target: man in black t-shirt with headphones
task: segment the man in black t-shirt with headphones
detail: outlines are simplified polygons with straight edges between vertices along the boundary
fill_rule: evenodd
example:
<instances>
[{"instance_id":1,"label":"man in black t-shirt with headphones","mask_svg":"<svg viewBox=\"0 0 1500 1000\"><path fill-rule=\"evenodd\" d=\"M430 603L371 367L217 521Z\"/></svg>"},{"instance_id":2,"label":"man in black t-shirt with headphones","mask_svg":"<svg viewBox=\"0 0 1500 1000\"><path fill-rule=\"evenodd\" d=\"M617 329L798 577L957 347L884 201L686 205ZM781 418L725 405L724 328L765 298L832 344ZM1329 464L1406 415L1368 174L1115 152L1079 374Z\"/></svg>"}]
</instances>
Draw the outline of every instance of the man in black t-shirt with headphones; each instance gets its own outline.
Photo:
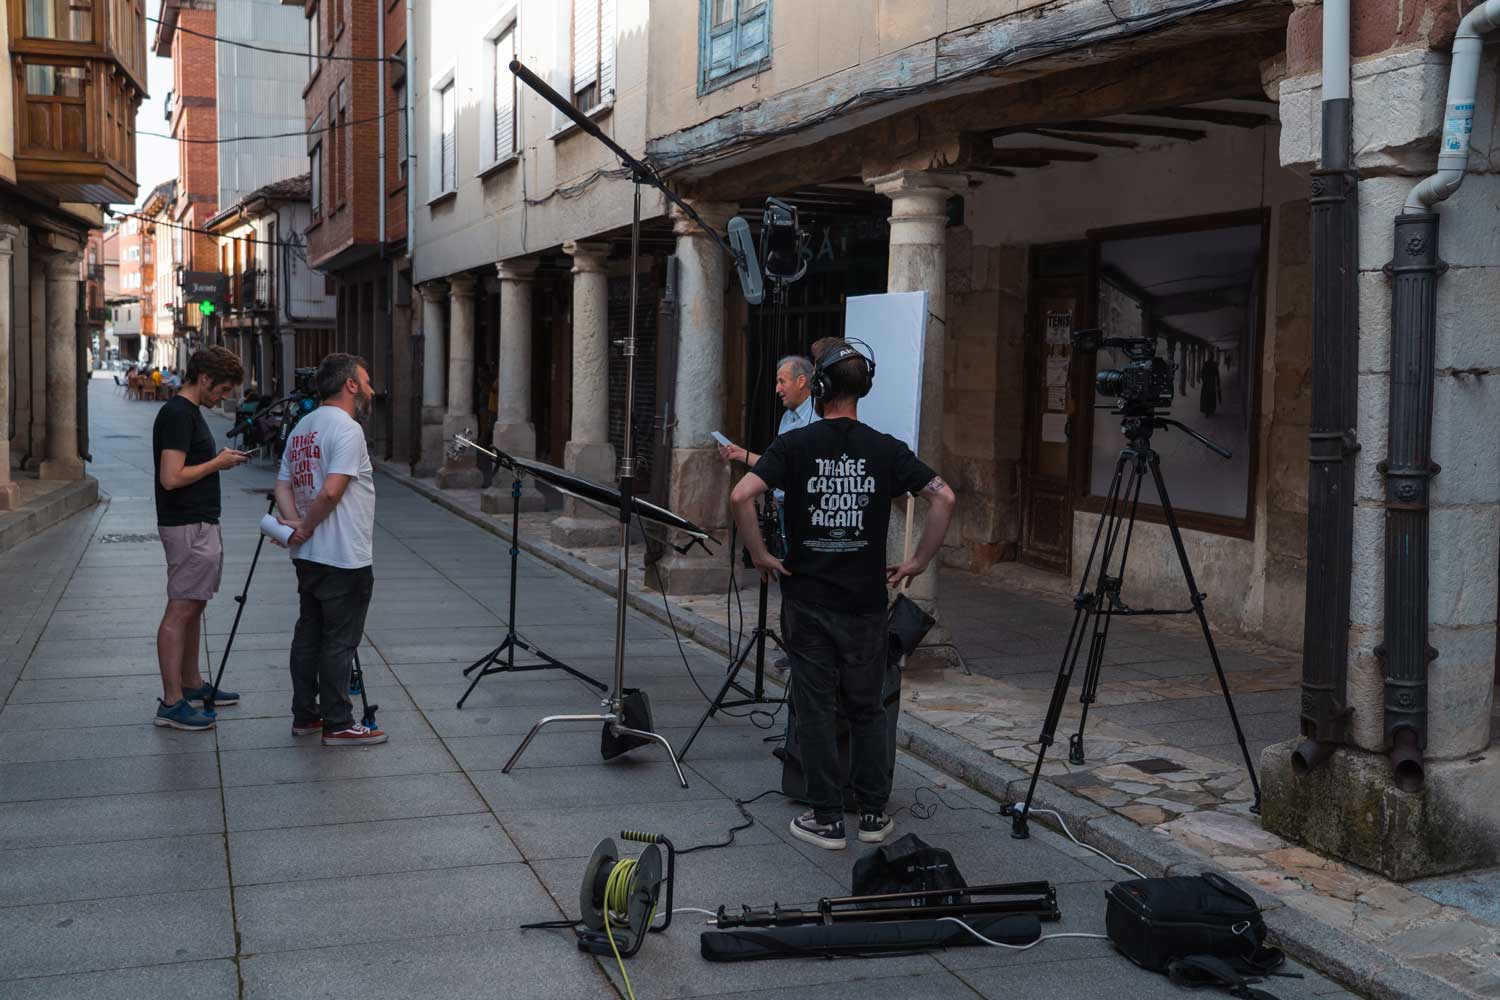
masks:
<instances>
[{"instance_id":1,"label":"man in black t-shirt with headphones","mask_svg":"<svg viewBox=\"0 0 1500 1000\"><path fill-rule=\"evenodd\" d=\"M891 780L886 767L885 718L881 699L888 645L886 622L887 584L897 587L922 572L941 546L957 500L952 490L901 441L858 422L857 403L869 391L875 372L875 360L841 339L814 344L815 368L811 388L820 421L777 437L754 467L735 487L730 499L742 538L764 579L774 572L780 576L786 644L792 660L791 691L811 810L791 821L793 835L826 850L846 847L842 789L848 777L860 811L859 841L882 842L894 827L885 811ZM930 499L919 546L909 559L895 566L886 564L886 537L893 497L921 493ZM768 552L757 525L753 502L767 489L785 490L786 559L778 560ZM835 733L835 708L841 705L850 726L850 774L840 775Z\"/></svg>"}]
</instances>

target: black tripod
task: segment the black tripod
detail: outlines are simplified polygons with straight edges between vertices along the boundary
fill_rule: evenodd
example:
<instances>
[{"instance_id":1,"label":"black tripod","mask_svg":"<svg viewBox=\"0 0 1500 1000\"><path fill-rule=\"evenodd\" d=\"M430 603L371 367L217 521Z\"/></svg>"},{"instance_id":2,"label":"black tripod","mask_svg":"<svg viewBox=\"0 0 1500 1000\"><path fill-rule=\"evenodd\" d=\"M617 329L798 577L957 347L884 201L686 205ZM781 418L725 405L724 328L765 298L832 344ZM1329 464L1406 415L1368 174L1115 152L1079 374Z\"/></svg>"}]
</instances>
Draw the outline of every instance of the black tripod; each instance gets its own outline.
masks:
<instances>
[{"instance_id":1,"label":"black tripod","mask_svg":"<svg viewBox=\"0 0 1500 1000\"><path fill-rule=\"evenodd\" d=\"M683 759L707 721L722 710L755 705L785 705L785 698L770 697L765 691L765 655L767 638L786 653L784 641L767 624L768 583L763 580L759 583L757 623L748 644L729 668L725 681L679 752L678 759ZM753 687L748 689L737 681L737 676L753 652L755 659ZM742 696L733 700L726 700L731 688Z\"/></svg>"},{"instance_id":2,"label":"black tripod","mask_svg":"<svg viewBox=\"0 0 1500 1000\"><path fill-rule=\"evenodd\" d=\"M512 489L512 513L510 557L509 606L506 621L506 634L501 643L463 671L464 677L478 671L456 706L459 710L482 678L497 673L557 669L564 671L602 692L608 690L606 685L553 657L518 635L515 629L517 590L517 567L519 551L519 510L522 487L520 468L505 453L481 448L459 435L456 441L489 455L497 464L510 468L514 474ZM544 662L518 665L514 662L517 648L530 653Z\"/></svg>"},{"instance_id":3,"label":"black tripod","mask_svg":"<svg viewBox=\"0 0 1500 1000\"><path fill-rule=\"evenodd\" d=\"M1153 430L1176 427L1227 459L1232 454L1175 419L1166 418L1153 408L1128 403L1121 406L1122 428L1128 443L1119 454L1102 517L1097 528L1074 601L1075 617L1043 726L1037 756L1024 803L1008 807L1013 819L1012 837L1019 839L1029 837L1028 817L1047 749L1053 742L1077 661L1087 640L1088 656L1080 700L1082 711L1077 732L1069 737L1069 763L1084 764L1083 735L1090 703L1096 699L1110 623L1114 616L1197 615L1254 792L1253 813L1260 812L1261 791L1204 609L1204 594L1199 592L1161 472L1159 454L1150 446ZM1188 590L1191 607L1184 609L1133 609L1124 603L1121 594L1142 484L1150 473ZM1096 554L1101 557L1093 591L1083 591L1092 573ZM1118 569L1111 575L1110 568L1118 551Z\"/></svg>"}]
</instances>

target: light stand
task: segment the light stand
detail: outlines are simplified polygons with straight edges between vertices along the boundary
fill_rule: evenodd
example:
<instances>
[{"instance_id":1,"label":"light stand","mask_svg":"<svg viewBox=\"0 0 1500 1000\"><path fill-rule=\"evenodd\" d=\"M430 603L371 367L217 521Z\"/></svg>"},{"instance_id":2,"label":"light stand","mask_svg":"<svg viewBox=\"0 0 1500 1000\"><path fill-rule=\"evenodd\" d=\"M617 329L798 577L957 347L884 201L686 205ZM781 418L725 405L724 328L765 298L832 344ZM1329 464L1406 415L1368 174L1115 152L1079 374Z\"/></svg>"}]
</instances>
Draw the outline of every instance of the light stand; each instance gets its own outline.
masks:
<instances>
[{"instance_id":1,"label":"light stand","mask_svg":"<svg viewBox=\"0 0 1500 1000\"><path fill-rule=\"evenodd\" d=\"M645 181L658 189L722 247L740 265L739 257L714 230L706 225L696 211L669 190L650 167L635 158L605 134L593 122L517 60L509 62L511 72L610 151L631 171L633 184L633 212L631 228L630 309L627 335L621 346L626 361L623 439L619 469L620 529L613 687L597 714L547 716L537 721L501 770L508 774L542 728L555 722L602 722L607 739L654 742L667 751L682 788L689 787L669 740L649 728L649 717L641 728L626 725L624 675L625 637L628 606L630 526L633 509L635 462L633 449L637 307L639 285L638 266L641 213L641 184Z\"/></svg>"},{"instance_id":2,"label":"light stand","mask_svg":"<svg viewBox=\"0 0 1500 1000\"><path fill-rule=\"evenodd\" d=\"M1088 655L1080 699L1082 710L1078 730L1069 739L1069 763L1084 764L1083 735L1089 705L1096 700L1111 618L1192 614L1198 619L1254 792L1253 813L1260 812L1261 790L1204 609L1204 594L1199 592L1160 468L1160 457L1151 444L1153 430L1176 427L1227 459L1231 454L1180 422L1161 415L1155 409L1127 404L1120 409L1127 446L1119 453L1106 502L1074 600L1075 616L1039 740L1039 748L1024 802L1007 805L1004 811L1012 816L1012 838L1029 838L1028 819L1047 749L1053 742L1077 660L1087 641ZM1137 516L1140 492L1148 473L1155 488L1189 594L1190 609L1132 609L1121 598L1125 569ZM1090 593L1084 591L1097 555L1101 556L1095 587ZM1111 576L1117 546L1119 550L1119 569Z\"/></svg>"},{"instance_id":3,"label":"light stand","mask_svg":"<svg viewBox=\"0 0 1500 1000\"><path fill-rule=\"evenodd\" d=\"M462 671L465 677L477 670L477 674L457 703L456 708L462 709L466 700L484 677L499 673L515 673L549 669L561 670L602 692L608 689L606 685L557 659L521 637L515 630L519 551L519 508L522 491L521 469L509 455L497 448L492 451L476 444L463 435L456 435L454 451L470 448L486 455L496 462L497 466L511 469L514 475L511 491L512 501L509 596L505 636L501 643ZM519 648L541 659L541 663L515 665L515 652Z\"/></svg>"},{"instance_id":4,"label":"light stand","mask_svg":"<svg viewBox=\"0 0 1500 1000\"><path fill-rule=\"evenodd\" d=\"M766 640L771 640L785 654L786 648L781 636L767 626L768 582L763 579L759 584L757 622L749 643L729 668L726 679L683 746L678 759L685 759L687 752L704 726L718 711L756 705L784 705L787 699L770 697L765 690L765 662ZM737 682L737 676L753 652L755 657L753 688L748 688ZM743 697L732 700L726 700L731 688Z\"/></svg>"}]
</instances>

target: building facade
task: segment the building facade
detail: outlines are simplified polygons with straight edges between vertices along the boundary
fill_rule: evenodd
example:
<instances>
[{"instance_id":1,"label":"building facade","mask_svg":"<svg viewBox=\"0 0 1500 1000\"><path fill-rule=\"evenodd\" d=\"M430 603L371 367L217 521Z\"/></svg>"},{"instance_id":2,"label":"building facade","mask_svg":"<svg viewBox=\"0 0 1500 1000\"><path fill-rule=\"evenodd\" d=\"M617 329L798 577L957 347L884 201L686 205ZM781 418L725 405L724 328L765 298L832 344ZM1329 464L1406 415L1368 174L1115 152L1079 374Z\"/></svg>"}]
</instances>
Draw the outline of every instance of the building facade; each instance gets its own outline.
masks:
<instances>
[{"instance_id":1,"label":"building facade","mask_svg":"<svg viewBox=\"0 0 1500 1000\"><path fill-rule=\"evenodd\" d=\"M417 416L411 404L416 354L411 336L412 286L407 244L411 161L407 144L408 104L406 45L408 6L369 0L311 0L297 4L305 20L302 31L311 49L302 125L308 131L300 170L310 173L310 223L306 232L309 264L329 277L337 311L330 349L359 354L369 362L376 395L374 414L367 425L373 455L406 460L412 453Z\"/></svg>"},{"instance_id":2,"label":"building facade","mask_svg":"<svg viewBox=\"0 0 1500 1000\"><path fill-rule=\"evenodd\" d=\"M209 228L217 235L228 284L222 319L226 341L238 346L248 385L261 395L284 396L293 390L295 368L313 366L331 349L336 301L328 290L328 279L310 266L304 235L311 221L309 174L261 187L209 221Z\"/></svg>"},{"instance_id":3,"label":"building facade","mask_svg":"<svg viewBox=\"0 0 1500 1000\"><path fill-rule=\"evenodd\" d=\"M298 133L303 128L301 92L308 79L306 35L301 17L274 0L220 0L211 4L162 0L153 46L157 55L173 60L173 88L164 105L170 133L178 144L179 169L173 202L164 224L175 227L173 265L175 273L173 331L186 351L206 343L223 343L223 333L212 312L206 322L197 296L182 294L186 275L224 274L219 243L206 224L221 210L265 185L302 173L304 157ZM227 407L237 404L237 393L226 400Z\"/></svg>"},{"instance_id":4,"label":"building facade","mask_svg":"<svg viewBox=\"0 0 1500 1000\"><path fill-rule=\"evenodd\" d=\"M158 184L147 197L138 213L143 228L141 306L140 326L142 335L152 347L152 357L160 356L166 365L184 369L190 352L188 340L176 321L181 309L180 279L182 250L185 245L182 228L172 224L171 217L176 205L176 179L169 179Z\"/></svg>"},{"instance_id":5,"label":"building facade","mask_svg":"<svg viewBox=\"0 0 1500 1000\"><path fill-rule=\"evenodd\" d=\"M136 195L133 130L138 107L145 94L144 13L139 4L121 0L76 6L9 1L0 20L0 56L8 70L0 76L0 511L14 509L22 500L11 469L16 465L46 480L84 480L87 449L86 394L88 329L80 314L81 276L90 231L103 228L102 204L133 201Z\"/></svg>"}]
</instances>

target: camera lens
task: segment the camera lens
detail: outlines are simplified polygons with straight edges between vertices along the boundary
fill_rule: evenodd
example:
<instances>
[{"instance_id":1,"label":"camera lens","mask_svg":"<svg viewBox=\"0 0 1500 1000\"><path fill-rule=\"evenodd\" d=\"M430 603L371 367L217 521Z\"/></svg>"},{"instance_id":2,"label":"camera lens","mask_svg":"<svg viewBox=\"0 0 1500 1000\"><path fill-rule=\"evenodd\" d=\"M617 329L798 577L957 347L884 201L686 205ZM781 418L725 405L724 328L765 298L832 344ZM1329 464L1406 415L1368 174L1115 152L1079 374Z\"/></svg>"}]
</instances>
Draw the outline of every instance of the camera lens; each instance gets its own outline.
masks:
<instances>
[{"instance_id":1,"label":"camera lens","mask_svg":"<svg viewBox=\"0 0 1500 1000\"><path fill-rule=\"evenodd\" d=\"M1117 397L1121 394L1124 383L1124 372L1118 369L1108 369L1097 373L1096 380L1098 394L1109 397Z\"/></svg>"}]
</instances>

